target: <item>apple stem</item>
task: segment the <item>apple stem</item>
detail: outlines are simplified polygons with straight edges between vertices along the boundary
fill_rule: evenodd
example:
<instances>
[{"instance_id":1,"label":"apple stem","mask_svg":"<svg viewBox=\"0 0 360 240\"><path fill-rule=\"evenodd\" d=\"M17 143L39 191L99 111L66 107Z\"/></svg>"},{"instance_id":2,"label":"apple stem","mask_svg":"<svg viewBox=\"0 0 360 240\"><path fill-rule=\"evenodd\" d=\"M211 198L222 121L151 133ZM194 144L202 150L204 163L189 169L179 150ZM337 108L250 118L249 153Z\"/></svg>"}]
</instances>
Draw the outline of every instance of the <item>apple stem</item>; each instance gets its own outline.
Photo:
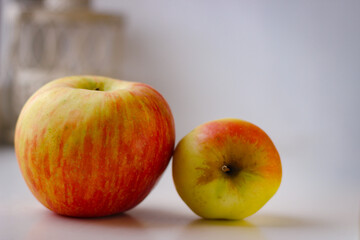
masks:
<instances>
[{"instance_id":1,"label":"apple stem","mask_svg":"<svg viewBox=\"0 0 360 240\"><path fill-rule=\"evenodd\" d=\"M227 173L231 171L231 170L227 165L223 165L221 168L223 172Z\"/></svg>"},{"instance_id":2,"label":"apple stem","mask_svg":"<svg viewBox=\"0 0 360 240\"><path fill-rule=\"evenodd\" d=\"M96 92L97 91L101 90L99 88L95 88Z\"/></svg>"}]
</instances>

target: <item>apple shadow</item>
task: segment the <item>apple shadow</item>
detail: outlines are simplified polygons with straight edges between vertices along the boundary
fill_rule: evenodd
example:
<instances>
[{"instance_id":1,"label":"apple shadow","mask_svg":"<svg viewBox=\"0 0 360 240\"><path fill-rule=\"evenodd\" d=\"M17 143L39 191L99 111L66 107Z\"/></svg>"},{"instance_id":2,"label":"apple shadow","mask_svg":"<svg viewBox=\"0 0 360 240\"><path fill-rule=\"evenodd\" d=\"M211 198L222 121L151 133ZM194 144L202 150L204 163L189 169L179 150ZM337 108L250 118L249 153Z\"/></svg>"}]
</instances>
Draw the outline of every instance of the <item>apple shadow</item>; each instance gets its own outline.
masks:
<instances>
[{"instance_id":1,"label":"apple shadow","mask_svg":"<svg viewBox=\"0 0 360 240\"><path fill-rule=\"evenodd\" d=\"M138 207L128 212L128 214L136 219L140 222L145 225L149 228L156 227L177 227L184 226L196 219L196 216L189 215L179 212L168 209L163 209L159 207L152 208L142 207Z\"/></svg>"},{"instance_id":2,"label":"apple shadow","mask_svg":"<svg viewBox=\"0 0 360 240\"><path fill-rule=\"evenodd\" d=\"M45 211L38 213L43 215L40 220L33 223L30 229L27 233L25 239L33 240L50 239L100 239L109 238L117 236L121 236L125 238L136 239L150 239L145 228L137 219L125 213L105 217L89 218L78 218L63 216L49 211Z\"/></svg>"},{"instance_id":3,"label":"apple shadow","mask_svg":"<svg viewBox=\"0 0 360 240\"><path fill-rule=\"evenodd\" d=\"M54 215L60 216L58 217L66 219L66 221L72 221L75 223L83 223L90 224L107 227L112 227L135 228L139 228L143 227L142 224L133 217L125 213L118 213L120 214L116 214L108 216L91 218L81 218L64 216L56 214Z\"/></svg>"},{"instance_id":4,"label":"apple shadow","mask_svg":"<svg viewBox=\"0 0 360 240\"><path fill-rule=\"evenodd\" d=\"M199 219L192 221L189 225L189 227L202 227L207 226L226 227L233 227L252 228L257 228L255 225L245 220L225 220L221 219L217 220L205 219Z\"/></svg>"},{"instance_id":5,"label":"apple shadow","mask_svg":"<svg viewBox=\"0 0 360 240\"><path fill-rule=\"evenodd\" d=\"M265 229L285 229L295 231L306 228L317 228L328 227L330 223L315 219L308 219L294 216L271 214L256 214L243 220L234 221L232 220L214 220L198 219L190 222L182 231L178 239L195 239L199 240L203 239L205 240L220 239L226 237L227 240L238 239L255 239L253 240L265 239L269 233Z\"/></svg>"},{"instance_id":6,"label":"apple shadow","mask_svg":"<svg viewBox=\"0 0 360 240\"><path fill-rule=\"evenodd\" d=\"M125 239L151 239L151 231L155 229L166 232L170 229L181 229L191 222L197 219L196 215L184 214L178 211L173 211L169 208L165 209L159 207L143 207L139 206L127 212L104 217L88 218L79 218L60 215L44 209L38 212L41 217L31 225L30 229L27 233L25 239L31 240L35 239L39 240L44 239L85 239L96 239L111 238L115 236L120 236Z\"/></svg>"},{"instance_id":7,"label":"apple shadow","mask_svg":"<svg viewBox=\"0 0 360 240\"><path fill-rule=\"evenodd\" d=\"M184 229L180 235L178 239L195 239L199 240L203 239L209 240L226 238L227 240L238 239L257 240L261 240L265 239L265 237L257 226L245 220L240 220L236 221L232 220L214 220L198 219L189 223Z\"/></svg>"},{"instance_id":8,"label":"apple shadow","mask_svg":"<svg viewBox=\"0 0 360 240\"><path fill-rule=\"evenodd\" d=\"M301 228L320 227L328 225L326 222L315 219L309 219L292 216L279 215L271 214L255 214L255 215L248 217L247 220L258 227L265 227L286 228Z\"/></svg>"}]
</instances>

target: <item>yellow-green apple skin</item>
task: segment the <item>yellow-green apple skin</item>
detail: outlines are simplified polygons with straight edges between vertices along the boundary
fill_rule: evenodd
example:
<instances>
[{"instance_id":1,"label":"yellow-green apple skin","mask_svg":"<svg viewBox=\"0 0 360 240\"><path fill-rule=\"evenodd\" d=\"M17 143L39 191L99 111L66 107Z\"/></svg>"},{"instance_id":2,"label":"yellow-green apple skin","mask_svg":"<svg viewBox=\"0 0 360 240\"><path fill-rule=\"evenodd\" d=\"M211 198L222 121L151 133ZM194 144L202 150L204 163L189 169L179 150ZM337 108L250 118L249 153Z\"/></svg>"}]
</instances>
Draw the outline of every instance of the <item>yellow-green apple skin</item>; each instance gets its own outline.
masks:
<instances>
[{"instance_id":1,"label":"yellow-green apple skin","mask_svg":"<svg viewBox=\"0 0 360 240\"><path fill-rule=\"evenodd\" d=\"M167 166L172 155L174 146L175 133L173 116L165 99L155 90L146 84L116 80L110 78L94 76L75 76L55 80L40 88L25 104L18 119L15 135L15 150L21 172L28 186L35 197L45 206L58 214L77 217L91 217L104 216L122 212L132 208L142 201L149 193Z\"/></svg>"},{"instance_id":2,"label":"yellow-green apple skin","mask_svg":"<svg viewBox=\"0 0 360 240\"><path fill-rule=\"evenodd\" d=\"M279 187L282 175L281 161L277 150L268 135L258 127L248 122L237 119L220 119L203 124L195 128L178 143L173 156L173 179L178 193L185 203L198 215L207 219L225 219L240 220L255 213L273 196Z\"/></svg>"}]
</instances>

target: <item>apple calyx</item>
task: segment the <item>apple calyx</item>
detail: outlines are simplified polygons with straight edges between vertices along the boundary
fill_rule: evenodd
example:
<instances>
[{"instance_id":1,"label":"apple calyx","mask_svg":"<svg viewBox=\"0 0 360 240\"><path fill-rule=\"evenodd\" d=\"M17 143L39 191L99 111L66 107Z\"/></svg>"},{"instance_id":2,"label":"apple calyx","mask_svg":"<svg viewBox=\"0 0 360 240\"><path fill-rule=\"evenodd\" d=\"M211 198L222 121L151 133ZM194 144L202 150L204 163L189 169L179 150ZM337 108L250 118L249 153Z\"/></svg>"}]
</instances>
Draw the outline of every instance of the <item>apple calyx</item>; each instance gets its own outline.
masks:
<instances>
[{"instance_id":1,"label":"apple calyx","mask_svg":"<svg viewBox=\"0 0 360 240\"><path fill-rule=\"evenodd\" d=\"M230 164L223 164L221 168L222 172L229 176L234 176L238 174L240 170L239 168Z\"/></svg>"},{"instance_id":2,"label":"apple calyx","mask_svg":"<svg viewBox=\"0 0 360 240\"><path fill-rule=\"evenodd\" d=\"M231 170L227 165L223 165L221 169L222 169L223 172L227 173L231 171Z\"/></svg>"}]
</instances>

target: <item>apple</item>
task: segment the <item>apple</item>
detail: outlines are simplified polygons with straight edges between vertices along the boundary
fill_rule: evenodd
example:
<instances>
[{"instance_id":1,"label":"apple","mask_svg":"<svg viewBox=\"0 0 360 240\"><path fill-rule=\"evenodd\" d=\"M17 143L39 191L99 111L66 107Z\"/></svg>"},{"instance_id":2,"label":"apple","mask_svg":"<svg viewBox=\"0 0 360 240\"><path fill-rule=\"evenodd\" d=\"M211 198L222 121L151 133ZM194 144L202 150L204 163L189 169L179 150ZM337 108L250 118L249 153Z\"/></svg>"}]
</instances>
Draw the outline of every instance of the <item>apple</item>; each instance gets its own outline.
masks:
<instances>
[{"instance_id":1,"label":"apple","mask_svg":"<svg viewBox=\"0 0 360 240\"><path fill-rule=\"evenodd\" d=\"M28 186L35 197L45 206L58 214L77 217L93 217L109 215L126 211L140 203L149 193L167 166L173 152L175 137L174 120L170 109L166 101L156 90L145 84L95 76L74 76L55 80L45 85L30 97L24 106L17 121L15 136L15 150L21 172Z\"/></svg>"},{"instance_id":2,"label":"apple","mask_svg":"<svg viewBox=\"0 0 360 240\"><path fill-rule=\"evenodd\" d=\"M173 178L177 191L185 203L198 215L207 219L228 219L239 220L251 215L258 211L275 193L279 187L281 181L282 171L280 157L273 143L266 133L258 127L248 122L237 119L220 119L203 124L195 128L177 144L173 157Z\"/></svg>"}]
</instances>

